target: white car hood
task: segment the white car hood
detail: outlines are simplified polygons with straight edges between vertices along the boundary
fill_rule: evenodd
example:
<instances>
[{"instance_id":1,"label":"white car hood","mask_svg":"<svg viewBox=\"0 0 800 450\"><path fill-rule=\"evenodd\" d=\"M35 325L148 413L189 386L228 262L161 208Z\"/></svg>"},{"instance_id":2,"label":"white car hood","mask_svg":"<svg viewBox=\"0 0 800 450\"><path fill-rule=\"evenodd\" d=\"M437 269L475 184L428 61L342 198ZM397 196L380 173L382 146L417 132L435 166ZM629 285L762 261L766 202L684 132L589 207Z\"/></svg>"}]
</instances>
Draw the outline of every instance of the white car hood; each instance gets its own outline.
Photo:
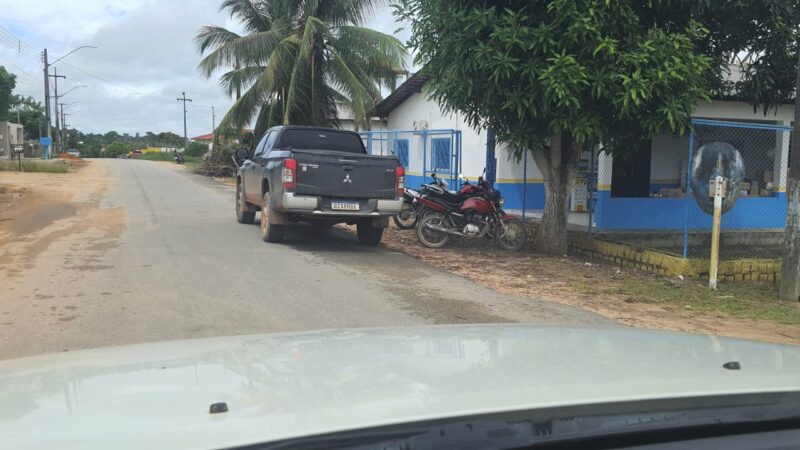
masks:
<instances>
[{"instance_id":1,"label":"white car hood","mask_svg":"<svg viewBox=\"0 0 800 450\"><path fill-rule=\"evenodd\" d=\"M0 362L0 435L5 448L116 448L214 449L324 433L438 418L547 407L645 399L740 393L800 391L800 348L702 336L618 328L585 329L518 326L441 326L393 329L347 330L190 340L72 352ZM224 401L230 409L226 414L209 414L210 404ZM737 361L742 370L726 370L722 364Z\"/></svg>"}]
</instances>

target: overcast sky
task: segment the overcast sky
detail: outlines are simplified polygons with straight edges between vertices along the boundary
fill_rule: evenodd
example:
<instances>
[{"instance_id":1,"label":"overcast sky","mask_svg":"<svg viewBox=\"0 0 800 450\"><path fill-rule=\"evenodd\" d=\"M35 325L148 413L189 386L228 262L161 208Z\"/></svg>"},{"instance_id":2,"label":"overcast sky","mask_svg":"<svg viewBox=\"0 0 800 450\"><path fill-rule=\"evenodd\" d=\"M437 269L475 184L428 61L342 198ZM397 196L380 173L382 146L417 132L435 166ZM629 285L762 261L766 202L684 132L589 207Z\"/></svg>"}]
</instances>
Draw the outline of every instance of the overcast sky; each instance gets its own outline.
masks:
<instances>
[{"instance_id":1,"label":"overcast sky","mask_svg":"<svg viewBox=\"0 0 800 450\"><path fill-rule=\"evenodd\" d=\"M17 92L43 101L43 67L37 55L46 47L51 62L79 45L94 45L97 49L83 49L67 57L56 65L59 75L66 75L67 79L59 79L59 92L65 92L75 86L88 85L68 93L62 100L67 105L67 125L85 132L139 133L169 131L183 135L182 106L177 100L183 90L193 101L188 108L188 133L190 137L211 132L211 105L217 109L217 123L233 102L219 86L217 77L205 80L196 69L201 58L192 40L200 26L212 24L235 30L240 28L224 13L218 12L220 0L0 0L0 64L17 76ZM392 34L398 27L387 7L370 20L367 26ZM407 33L401 33L400 38L407 39Z\"/></svg>"}]
</instances>

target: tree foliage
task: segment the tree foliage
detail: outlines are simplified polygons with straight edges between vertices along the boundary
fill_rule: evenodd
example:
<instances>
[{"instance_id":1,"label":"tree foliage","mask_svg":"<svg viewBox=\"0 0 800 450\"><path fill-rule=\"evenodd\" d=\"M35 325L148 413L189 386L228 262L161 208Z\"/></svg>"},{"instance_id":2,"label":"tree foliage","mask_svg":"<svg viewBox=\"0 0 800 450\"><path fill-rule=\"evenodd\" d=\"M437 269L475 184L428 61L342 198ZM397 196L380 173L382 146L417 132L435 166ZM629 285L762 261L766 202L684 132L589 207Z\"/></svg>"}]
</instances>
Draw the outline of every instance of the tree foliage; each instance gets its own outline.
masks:
<instances>
[{"instance_id":1,"label":"tree foliage","mask_svg":"<svg viewBox=\"0 0 800 450\"><path fill-rule=\"evenodd\" d=\"M12 93L16 85L16 76L10 73L2 66L0 66L0 117L7 118L13 102L13 95Z\"/></svg>"},{"instance_id":2,"label":"tree foliage","mask_svg":"<svg viewBox=\"0 0 800 450\"><path fill-rule=\"evenodd\" d=\"M199 157L205 155L209 151L209 147L207 143L203 142L190 142L189 146L185 151L185 155L190 156Z\"/></svg>"},{"instance_id":3,"label":"tree foliage","mask_svg":"<svg viewBox=\"0 0 800 450\"><path fill-rule=\"evenodd\" d=\"M413 34L410 44L416 52L416 61L430 77L428 93L446 109L460 111L471 125L477 128L491 127L518 158L530 149L545 179L546 207L536 240L538 250L559 255L566 252L566 224L567 190L584 147L601 142L608 151L622 152L637 148L636 142L665 130L682 133L698 101L708 99L713 85L707 75L714 60L697 49L709 31L699 22L689 19L679 26L658 27L644 19L649 15L659 17L653 5L659 2L578 0L510 0L493 3L475 0L400 0L395 14L411 23Z\"/></svg>"},{"instance_id":4,"label":"tree foliage","mask_svg":"<svg viewBox=\"0 0 800 450\"><path fill-rule=\"evenodd\" d=\"M18 95L13 95L11 101L11 109L7 115L7 120L17 122L18 118L23 127L26 139L38 139L46 125L44 114L44 106L33 98L29 96L25 97Z\"/></svg>"},{"instance_id":5,"label":"tree foliage","mask_svg":"<svg viewBox=\"0 0 800 450\"><path fill-rule=\"evenodd\" d=\"M103 157L113 158L123 154L126 154L132 150L133 150L133 146L129 143L125 141L120 140L116 140L107 146L103 152Z\"/></svg>"},{"instance_id":6,"label":"tree foliage","mask_svg":"<svg viewBox=\"0 0 800 450\"><path fill-rule=\"evenodd\" d=\"M203 76L210 77L219 69L226 70L219 83L237 100L220 123L220 129L242 129L256 119L256 134L275 124L297 124L335 126L338 122L337 105L343 105L350 109L358 122L365 124L374 105L380 98L381 85L393 88L398 74L402 73L406 52L401 43L394 37L360 26L368 15L383 2L376 0L340 0L314 1L286 0L224 0L220 6L244 27L246 33L241 35L218 26L201 27L196 39L200 53L206 55L199 65Z\"/></svg>"},{"instance_id":7,"label":"tree foliage","mask_svg":"<svg viewBox=\"0 0 800 450\"><path fill-rule=\"evenodd\" d=\"M399 8L400 16L412 23L413 35L411 45L417 52L417 61L432 78L429 84L430 94L447 108L463 112L473 127L494 127L500 140L512 144L512 148L544 149L555 135L564 133L577 144L616 141L627 135L648 136L665 129L678 133L686 129L687 121L698 100L708 98L711 88L705 76L712 59L697 51L696 45L708 32L700 23L689 21L685 26L670 30L651 26L642 22L635 6L641 2L577 0L484 2L480 1L406 0Z\"/></svg>"}]
</instances>

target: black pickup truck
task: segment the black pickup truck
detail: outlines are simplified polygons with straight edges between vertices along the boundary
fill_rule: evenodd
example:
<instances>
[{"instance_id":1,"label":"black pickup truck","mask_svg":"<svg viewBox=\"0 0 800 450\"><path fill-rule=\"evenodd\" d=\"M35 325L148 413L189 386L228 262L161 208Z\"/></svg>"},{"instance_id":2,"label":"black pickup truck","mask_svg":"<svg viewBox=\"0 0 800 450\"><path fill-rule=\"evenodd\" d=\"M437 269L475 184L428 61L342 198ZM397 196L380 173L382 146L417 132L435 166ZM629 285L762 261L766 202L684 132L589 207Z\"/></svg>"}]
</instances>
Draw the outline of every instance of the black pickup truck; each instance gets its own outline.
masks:
<instances>
[{"instance_id":1,"label":"black pickup truck","mask_svg":"<svg viewBox=\"0 0 800 450\"><path fill-rule=\"evenodd\" d=\"M396 215L403 207L404 169L397 158L368 155L360 136L354 132L334 129L294 126L282 126L269 129L253 150L238 149L236 157L243 162L238 169L236 192L236 213L238 222L249 224L254 223L255 213L260 210L262 238L267 242L279 242L283 240L286 224L302 221L324 229L338 223L356 224L359 243L371 245L379 243L390 216Z\"/></svg>"}]
</instances>

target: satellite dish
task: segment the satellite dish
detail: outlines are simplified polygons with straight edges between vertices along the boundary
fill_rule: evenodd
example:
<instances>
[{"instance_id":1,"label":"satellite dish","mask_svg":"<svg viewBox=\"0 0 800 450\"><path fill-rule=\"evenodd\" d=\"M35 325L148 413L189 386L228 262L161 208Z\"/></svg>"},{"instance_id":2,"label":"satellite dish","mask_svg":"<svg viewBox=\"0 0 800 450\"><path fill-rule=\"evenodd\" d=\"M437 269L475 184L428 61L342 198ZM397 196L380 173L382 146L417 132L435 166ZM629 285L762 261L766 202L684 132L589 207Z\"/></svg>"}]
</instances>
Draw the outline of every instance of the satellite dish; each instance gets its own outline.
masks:
<instances>
[{"instance_id":1,"label":"satellite dish","mask_svg":"<svg viewBox=\"0 0 800 450\"><path fill-rule=\"evenodd\" d=\"M743 180L745 172L744 162L739 151L730 144L723 142L712 142L701 147L694 158L691 175L691 187L695 198L700 208L708 214L713 214L714 199L709 196L709 182L716 177L721 176L727 180L726 194L722 206L722 214L728 211L734 206L739 190L739 185Z\"/></svg>"}]
</instances>

